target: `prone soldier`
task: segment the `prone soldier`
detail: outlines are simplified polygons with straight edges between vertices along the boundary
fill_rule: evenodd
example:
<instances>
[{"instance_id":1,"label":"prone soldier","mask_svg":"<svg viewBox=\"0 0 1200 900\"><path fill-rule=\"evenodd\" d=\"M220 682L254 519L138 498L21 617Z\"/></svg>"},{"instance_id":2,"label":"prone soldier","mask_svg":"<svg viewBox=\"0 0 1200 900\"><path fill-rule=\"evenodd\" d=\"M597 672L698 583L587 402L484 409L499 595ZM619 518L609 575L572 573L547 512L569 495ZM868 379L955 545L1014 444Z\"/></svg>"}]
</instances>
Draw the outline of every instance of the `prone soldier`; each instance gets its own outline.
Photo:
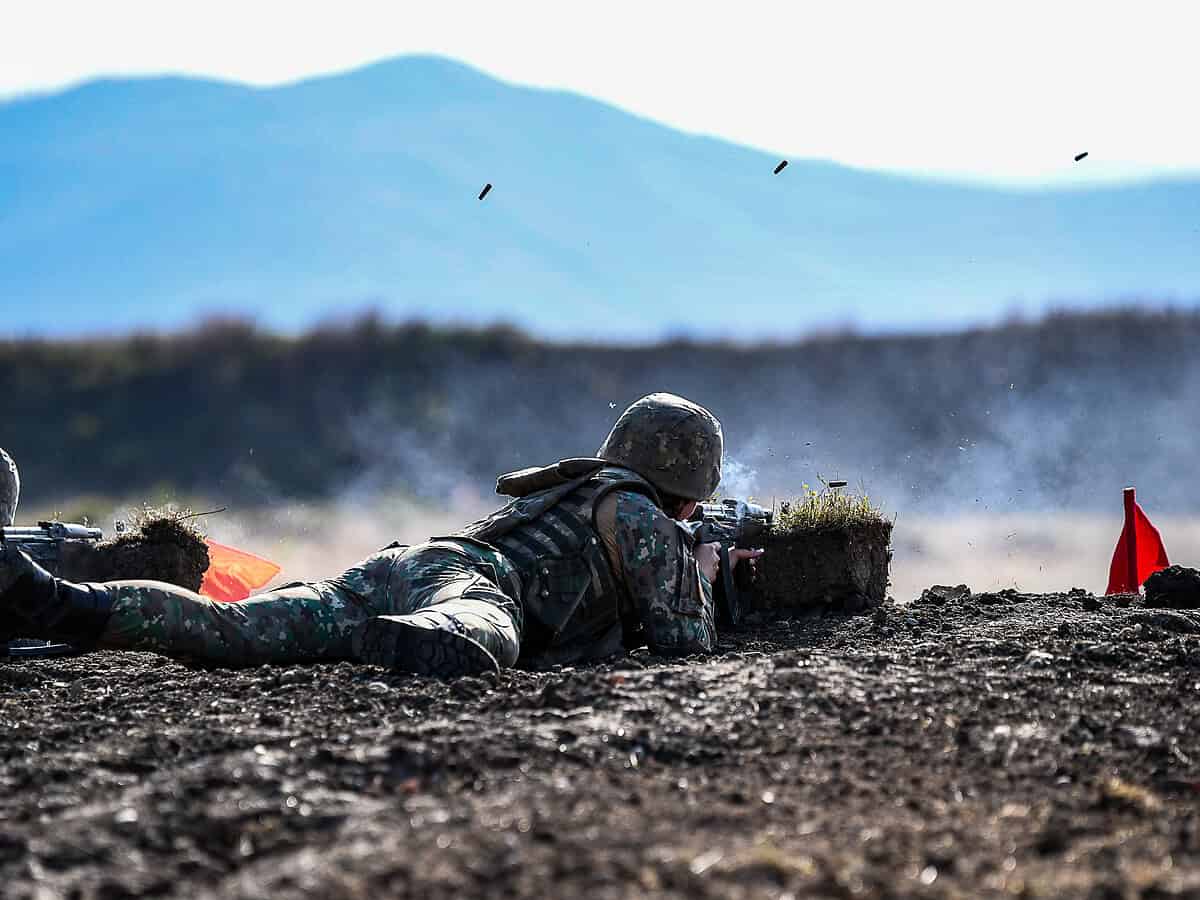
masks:
<instances>
[{"instance_id":1,"label":"prone soldier","mask_svg":"<svg viewBox=\"0 0 1200 900\"><path fill-rule=\"evenodd\" d=\"M77 584L55 577L11 545L0 547L0 625L4 630L98 648L152 651L227 666L348 659L438 677L483 673L518 663L545 665L601 658L644 643L662 654L712 652L716 638L712 589L722 561L720 542L698 542L683 524L720 483L723 440L720 424L708 410L674 394L658 393L641 398L623 412L594 457L570 459L501 476L496 490L515 498L504 507L454 533L413 546L390 545L330 580L287 584L237 603L221 604L165 582L135 581ZM726 552L729 569L762 553L737 547Z\"/></svg>"}]
</instances>

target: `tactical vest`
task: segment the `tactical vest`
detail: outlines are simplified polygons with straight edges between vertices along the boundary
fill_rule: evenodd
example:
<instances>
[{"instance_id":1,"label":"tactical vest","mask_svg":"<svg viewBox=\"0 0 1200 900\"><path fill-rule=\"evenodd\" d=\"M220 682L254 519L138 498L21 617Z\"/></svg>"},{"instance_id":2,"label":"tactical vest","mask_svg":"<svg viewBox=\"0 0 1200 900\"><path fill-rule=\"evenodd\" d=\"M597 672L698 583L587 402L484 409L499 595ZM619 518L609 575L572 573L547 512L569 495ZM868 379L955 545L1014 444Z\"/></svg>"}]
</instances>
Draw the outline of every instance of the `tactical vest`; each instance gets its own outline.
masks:
<instances>
[{"instance_id":1,"label":"tactical vest","mask_svg":"<svg viewBox=\"0 0 1200 900\"><path fill-rule=\"evenodd\" d=\"M595 512L601 500L615 490L637 491L660 503L655 487L633 471L592 459L573 459L540 469L528 469L500 477L497 491L517 496L511 503L453 535L487 544L500 550L521 575L526 623L525 650L535 657L549 648L575 648L584 653L589 649L613 653L620 649L620 623L632 606L626 588L618 582L595 524Z\"/></svg>"}]
</instances>

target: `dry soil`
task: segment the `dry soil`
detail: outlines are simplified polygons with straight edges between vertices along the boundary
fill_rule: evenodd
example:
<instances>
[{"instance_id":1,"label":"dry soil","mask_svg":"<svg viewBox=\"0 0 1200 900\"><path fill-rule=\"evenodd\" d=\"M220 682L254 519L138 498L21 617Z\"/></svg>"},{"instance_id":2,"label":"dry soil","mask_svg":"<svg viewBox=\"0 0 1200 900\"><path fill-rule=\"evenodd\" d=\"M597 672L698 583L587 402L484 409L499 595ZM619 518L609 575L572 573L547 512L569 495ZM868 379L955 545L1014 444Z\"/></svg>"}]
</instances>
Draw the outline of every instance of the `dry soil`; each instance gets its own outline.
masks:
<instances>
[{"instance_id":1,"label":"dry soil","mask_svg":"<svg viewBox=\"0 0 1200 900\"><path fill-rule=\"evenodd\" d=\"M472 896L589 897L1152 897L1200 895L1200 615L1086 595L944 594L861 617L834 616L766 626L725 636L716 657L670 660L642 652L600 666L442 683L346 664L206 671L150 655L114 653L0 664L0 894L12 897L457 897Z\"/></svg>"}]
</instances>

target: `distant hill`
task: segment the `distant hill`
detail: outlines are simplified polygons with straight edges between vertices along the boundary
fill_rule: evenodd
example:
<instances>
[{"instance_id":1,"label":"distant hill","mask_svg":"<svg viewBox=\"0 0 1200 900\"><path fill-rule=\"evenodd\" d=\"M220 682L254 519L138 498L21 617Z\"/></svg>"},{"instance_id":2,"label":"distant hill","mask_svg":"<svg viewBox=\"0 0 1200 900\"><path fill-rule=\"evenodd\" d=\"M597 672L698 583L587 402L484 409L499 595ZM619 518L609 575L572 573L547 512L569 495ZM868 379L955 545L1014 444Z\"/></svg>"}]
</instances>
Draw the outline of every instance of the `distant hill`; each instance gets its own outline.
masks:
<instances>
[{"instance_id":1,"label":"distant hill","mask_svg":"<svg viewBox=\"0 0 1200 900\"><path fill-rule=\"evenodd\" d=\"M776 157L713 139L683 134L581 96L516 87L442 58L404 57L340 75L269 89L182 78L95 81L62 93L0 104L0 285L6 334L56 334L179 326L213 311L238 311L274 328L293 329L372 305L390 317L482 322L507 321L542 335L634 337L684 333L793 334L852 321L871 329L950 326L993 319L1020 302L1033 312L1048 302L1096 302L1142 296L1200 298L1200 180L1040 192L972 187L878 174L798 158L775 177ZM475 199L485 182L495 186L484 202Z\"/></svg>"},{"instance_id":2,"label":"distant hill","mask_svg":"<svg viewBox=\"0 0 1200 900\"><path fill-rule=\"evenodd\" d=\"M84 342L0 341L0 442L19 462L27 504L60 504L77 493L138 497L161 488L246 507L297 499L409 494L439 503L463 491L490 494L497 472L592 452L624 405L652 390L672 390L710 406L726 426L727 492L784 497L821 476L859 483L896 512L1103 509L1118 514L1122 486L1136 483L1148 510L1194 513L1200 504L1195 435L1200 434L1200 313L1053 316L1045 321L935 336L833 337L755 347L676 341L635 349L546 343L509 331L451 331L416 325L390 328L370 319L288 340L232 322L181 335Z\"/></svg>"}]
</instances>

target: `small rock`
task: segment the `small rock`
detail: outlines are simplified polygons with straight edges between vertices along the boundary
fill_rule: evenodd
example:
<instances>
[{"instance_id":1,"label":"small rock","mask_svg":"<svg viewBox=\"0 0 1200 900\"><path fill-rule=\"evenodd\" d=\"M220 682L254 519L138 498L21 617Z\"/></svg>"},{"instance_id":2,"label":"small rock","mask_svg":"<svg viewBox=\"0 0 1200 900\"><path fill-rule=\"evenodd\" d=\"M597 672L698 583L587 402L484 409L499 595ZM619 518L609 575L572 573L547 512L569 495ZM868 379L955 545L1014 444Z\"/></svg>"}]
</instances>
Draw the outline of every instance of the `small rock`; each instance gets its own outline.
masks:
<instances>
[{"instance_id":1,"label":"small rock","mask_svg":"<svg viewBox=\"0 0 1200 900\"><path fill-rule=\"evenodd\" d=\"M1147 726L1134 726L1126 725L1119 728L1119 732L1131 739L1135 746L1142 749L1149 749L1163 745L1163 736L1161 732L1154 728Z\"/></svg>"},{"instance_id":2,"label":"small rock","mask_svg":"<svg viewBox=\"0 0 1200 900\"><path fill-rule=\"evenodd\" d=\"M632 656L626 656L619 659L612 664L613 671L646 669L646 665L643 661Z\"/></svg>"},{"instance_id":3,"label":"small rock","mask_svg":"<svg viewBox=\"0 0 1200 900\"><path fill-rule=\"evenodd\" d=\"M718 848L711 850L696 857L690 863L689 868L693 875L701 876L724 858L724 851Z\"/></svg>"},{"instance_id":4,"label":"small rock","mask_svg":"<svg viewBox=\"0 0 1200 900\"><path fill-rule=\"evenodd\" d=\"M1169 632L1179 634L1193 634L1200 633L1200 625L1195 616L1187 613L1171 612L1145 612L1132 615L1129 620L1144 630L1149 629L1159 632Z\"/></svg>"},{"instance_id":5,"label":"small rock","mask_svg":"<svg viewBox=\"0 0 1200 900\"><path fill-rule=\"evenodd\" d=\"M487 682L480 678L467 676L456 679L451 686L452 694L461 699L472 699L480 696L487 691L489 686Z\"/></svg>"},{"instance_id":6,"label":"small rock","mask_svg":"<svg viewBox=\"0 0 1200 900\"><path fill-rule=\"evenodd\" d=\"M934 585L924 590L916 602L920 604L941 605L948 603L961 603L971 598L972 593L969 587L963 583L956 586Z\"/></svg>"},{"instance_id":7,"label":"small rock","mask_svg":"<svg viewBox=\"0 0 1200 900\"><path fill-rule=\"evenodd\" d=\"M1161 808L1162 802L1156 795L1146 788L1114 777L1107 780L1101 787L1098 805L1104 808L1115 808L1144 813L1155 812Z\"/></svg>"}]
</instances>

